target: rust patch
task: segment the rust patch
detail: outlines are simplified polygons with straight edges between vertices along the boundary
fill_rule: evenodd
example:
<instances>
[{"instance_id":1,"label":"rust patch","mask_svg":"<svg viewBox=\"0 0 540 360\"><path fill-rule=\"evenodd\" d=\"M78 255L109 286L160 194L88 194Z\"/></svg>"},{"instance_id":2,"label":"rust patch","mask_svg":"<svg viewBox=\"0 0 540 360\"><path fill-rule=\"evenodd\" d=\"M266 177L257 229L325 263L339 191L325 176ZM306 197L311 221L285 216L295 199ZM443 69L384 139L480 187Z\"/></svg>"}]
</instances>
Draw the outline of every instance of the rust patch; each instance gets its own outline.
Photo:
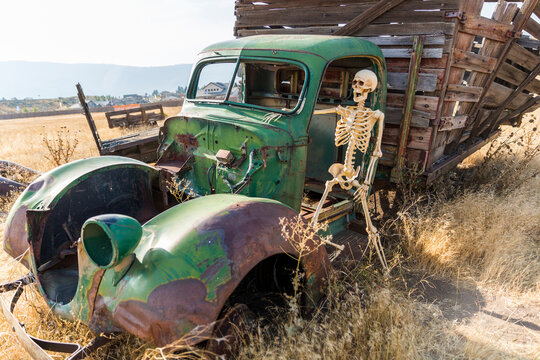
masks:
<instances>
[{"instance_id":1,"label":"rust patch","mask_svg":"<svg viewBox=\"0 0 540 360\"><path fill-rule=\"evenodd\" d=\"M193 147L197 148L199 146L197 138L194 135L190 134L179 134L175 136L178 142L184 145L184 148Z\"/></svg>"},{"instance_id":2,"label":"rust patch","mask_svg":"<svg viewBox=\"0 0 540 360\"><path fill-rule=\"evenodd\" d=\"M218 302L223 305L239 283L253 267L263 260L271 256L285 252L295 256L297 255L290 243L281 237L281 229L278 219L282 217L290 218L298 216L296 212L286 206L259 202L242 202L228 208L223 215L219 215L198 227L198 231L210 231L214 229L222 229L224 233L224 240L227 256L231 263L231 280L217 289ZM307 278L313 277L312 290L316 293L323 284L331 265L324 247L320 247L317 251L304 258L303 263Z\"/></svg>"},{"instance_id":3,"label":"rust patch","mask_svg":"<svg viewBox=\"0 0 540 360\"><path fill-rule=\"evenodd\" d=\"M211 334L214 325L225 303L241 281L253 267L270 256L282 253L297 255L291 245L281 237L280 225L278 219L282 217L296 217L297 213L283 205L253 201L234 204L219 214L196 227L196 231L200 233L218 231L223 233L223 245L231 272L231 279L216 289L216 300L211 302L207 301L207 288L201 280L212 278L223 265L221 261L211 264L200 279L187 279L177 280L157 287L150 294L147 302L136 300L121 301L111 314L100 297L96 298L94 314L92 321L94 330L103 330L111 318L115 327L121 328L157 346L162 346L181 339L192 346ZM313 279L308 290L318 295L318 289L323 283L330 266L325 248L321 247L303 260L307 278Z\"/></svg>"},{"instance_id":4,"label":"rust patch","mask_svg":"<svg viewBox=\"0 0 540 360\"><path fill-rule=\"evenodd\" d=\"M113 314L114 324L123 328L133 334L157 346L163 346L179 339L198 325L207 325L213 322L218 315L221 307L206 301L206 287L202 282L196 279L186 279L171 282L158 287L149 295L147 303L133 300L120 302ZM191 344L198 343L201 339L187 337L186 342ZM208 336L211 329L210 327L199 336Z\"/></svg>"},{"instance_id":5,"label":"rust patch","mask_svg":"<svg viewBox=\"0 0 540 360\"><path fill-rule=\"evenodd\" d=\"M97 295L94 302L93 313L89 316L91 316L91 320L89 323L89 327L95 332L122 332L122 327L115 326L111 323L112 315L108 308L104 299L101 295Z\"/></svg>"},{"instance_id":6,"label":"rust patch","mask_svg":"<svg viewBox=\"0 0 540 360\"><path fill-rule=\"evenodd\" d=\"M94 312L96 300L96 297L105 269L99 269L94 275L92 279L92 284L88 290L86 298L88 303L89 309L88 313L91 320L95 313ZM86 255L85 257L87 260L88 258ZM80 257L82 254L77 255Z\"/></svg>"},{"instance_id":7,"label":"rust patch","mask_svg":"<svg viewBox=\"0 0 540 360\"><path fill-rule=\"evenodd\" d=\"M29 248L27 233L25 229L26 225L26 213L27 207L24 205L18 208L11 221L11 222L6 225L7 227L4 232L4 250L11 256L17 259L22 257L23 255ZM23 257L21 262L29 269L29 265Z\"/></svg>"}]
</instances>

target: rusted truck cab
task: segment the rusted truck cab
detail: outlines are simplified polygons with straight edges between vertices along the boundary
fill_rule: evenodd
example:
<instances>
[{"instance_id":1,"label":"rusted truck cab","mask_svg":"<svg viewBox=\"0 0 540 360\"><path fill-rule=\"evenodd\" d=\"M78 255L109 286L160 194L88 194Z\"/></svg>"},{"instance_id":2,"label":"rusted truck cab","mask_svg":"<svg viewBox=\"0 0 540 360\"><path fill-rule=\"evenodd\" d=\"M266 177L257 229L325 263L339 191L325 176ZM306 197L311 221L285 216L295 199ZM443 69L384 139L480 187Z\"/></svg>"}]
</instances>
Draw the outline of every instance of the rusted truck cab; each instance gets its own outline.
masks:
<instances>
[{"instance_id":1,"label":"rusted truck cab","mask_svg":"<svg viewBox=\"0 0 540 360\"><path fill-rule=\"evenodd\" d=\"M374 110L384 111L386 91L385 63L380 49L371 43L357 38L328 36L283 36L254 36L213 45L203 50L193 69L188 91L181 114L168 119L162 129L157 166L167 169L186 182L194 193L201 195L216 193L232 193L278 200L309 218L329 176L327 170L333 163L343 161L344 150L334 146L334 131L337 120L337 115L313 115L314 110L354 104L351 91L352 78L357 71L368 68L378 75L378 87L370 96L367 105ZM337 208L334 201L330 201L322 218L327 220L353 212L349 193L335 191L333 199L344 200ZM344 228L345 224L331 221L334 233ZM358 155L357 165L368 164L369 150L365 159Z\"/></svg>"},{"instance_id":2,"label":"rusted truck cab","mask_svg":"<svg viewBox=\"0 0 540 360\"><path fill-rule=\"evenodd\" d=\"M130 332L153 344L160 346L182 339L189 343L196 343L211 335L215 322L231 304L234 294L246 284L260 286L266 291L281 292L286 287L289 265L299 251L281 233L280 219L303 216L308 222L321 198L330 165L343 160L344 150L333 145L337 115L313 115L314 110L354 104L350 86L355 72L370 68L380 80L365 104L372 109L384 111L386 85L384 57L377 46L358 38L319 36L256 36L217 44L203 50L194 66L186 99L181 114L167 119L160 131L158 161L151 165L129 158L106 156L81 160L61 166L41 176L22 193L9 214L4 233L4 249L27 266L41 293L53 312L65 318L81 320L97 332ZM335 189L325 203L319 219L331 223L328 232L339 235L355 215L351 193ZM325 247L321 247L302 260L307 298L312 304L316 303L330 265ZM29 351L44 360L48 356L23 334L17 333ZM10 309L0 296L3 311L16 328ZM171 189L180 187L184 196L174 198ZM355 162L360 166L368 163L360 155Z\"/></svg>"}]
</instances>

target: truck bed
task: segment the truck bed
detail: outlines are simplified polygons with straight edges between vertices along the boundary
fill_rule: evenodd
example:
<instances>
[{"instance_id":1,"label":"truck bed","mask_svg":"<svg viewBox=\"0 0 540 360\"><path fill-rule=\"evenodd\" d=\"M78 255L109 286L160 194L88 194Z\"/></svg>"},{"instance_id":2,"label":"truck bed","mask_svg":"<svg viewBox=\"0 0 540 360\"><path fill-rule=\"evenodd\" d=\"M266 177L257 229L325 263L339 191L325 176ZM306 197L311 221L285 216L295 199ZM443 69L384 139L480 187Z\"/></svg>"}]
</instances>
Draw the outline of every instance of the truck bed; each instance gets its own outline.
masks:
<instances>
[{"instance_id":1,"label":"truck bed","mask_svg":"<svg viewBox=\"0 0 540 360\"><path fill-rule=\"evenodd\" d=\"M237 0L235 9L236 21L234 30L237 37L268 34L308 34L357 36L372 42L380 47L386 59L388 89L383 147L383 158L379 161L378 178L398 181L403 168L410 167L424 172L425 180L429 182L457 165L465 157L497 135L499 125L507 122L518 123L522 115L540 107L540 80L535 78L540 72L539 44L540 26L531 16L534 12L539 15L539 0L527 0L520 4L500 1L490 17L481 16L484 0L415 1L329 1L308 2L300 0L261 2ZM526 30L532 37L520 34Z\"/></svg>"}]
</instances>

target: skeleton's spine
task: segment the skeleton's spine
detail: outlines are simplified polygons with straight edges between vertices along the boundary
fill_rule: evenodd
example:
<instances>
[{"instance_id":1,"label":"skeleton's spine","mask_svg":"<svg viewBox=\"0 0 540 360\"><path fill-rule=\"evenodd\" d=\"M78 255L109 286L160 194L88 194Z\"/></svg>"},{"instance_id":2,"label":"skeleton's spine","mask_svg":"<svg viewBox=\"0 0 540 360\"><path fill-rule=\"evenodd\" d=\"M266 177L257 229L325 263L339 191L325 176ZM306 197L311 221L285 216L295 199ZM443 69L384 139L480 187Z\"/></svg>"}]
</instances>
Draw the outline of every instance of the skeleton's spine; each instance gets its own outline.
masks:
<instances>
[{"instance_id":1,"label":"skeleton's spine","mask_svg":"<svg viewBox=\"0 0 540 360\"><path fill-rule=\"evenodd\" d=\"M345 167L346 167L351 170L354 170L355 153L356 143L354 136L351 136L347 148L345 156Z\"/></svg>"}]
</instances>

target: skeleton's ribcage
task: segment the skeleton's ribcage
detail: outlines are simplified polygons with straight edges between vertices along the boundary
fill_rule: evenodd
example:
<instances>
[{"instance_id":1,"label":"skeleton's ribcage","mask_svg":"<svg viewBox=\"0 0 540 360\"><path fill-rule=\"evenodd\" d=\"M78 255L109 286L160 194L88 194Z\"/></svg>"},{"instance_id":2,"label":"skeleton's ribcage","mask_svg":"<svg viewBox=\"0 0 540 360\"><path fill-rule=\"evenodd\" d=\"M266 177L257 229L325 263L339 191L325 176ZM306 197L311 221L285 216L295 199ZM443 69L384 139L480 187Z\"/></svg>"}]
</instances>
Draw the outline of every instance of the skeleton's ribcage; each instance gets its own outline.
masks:
<instances>
[{"instance_id":1,"label":"skeleton's ribcage","mask_svg":"<svg viewBox=\"0 0 540 360\"><path fill-rule=\"evenodd\" d=\"M350 144L363 153L366 153L368 148L371 135L371 131L374 125L373 112L365 113L367 112L361 112L356 114L356 117L351 125L347 125L347 118L341 118L337 123L335 135L335 145L340 146Z\"/></svg>"}]
</instances>

